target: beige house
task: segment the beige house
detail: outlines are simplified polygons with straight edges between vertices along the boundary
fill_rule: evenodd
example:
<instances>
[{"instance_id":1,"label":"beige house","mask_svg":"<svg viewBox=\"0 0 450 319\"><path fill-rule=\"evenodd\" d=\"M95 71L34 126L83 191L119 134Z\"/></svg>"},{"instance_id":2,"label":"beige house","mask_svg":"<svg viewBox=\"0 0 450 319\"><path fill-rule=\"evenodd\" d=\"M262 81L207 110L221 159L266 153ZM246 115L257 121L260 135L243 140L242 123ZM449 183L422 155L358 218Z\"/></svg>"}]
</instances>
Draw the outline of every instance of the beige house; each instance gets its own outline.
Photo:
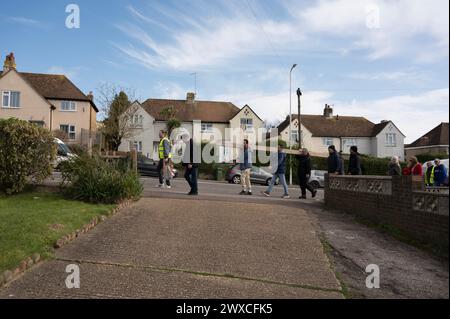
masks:
<instances>
[{"instance_id":1,"label":"beige house","mask_svg":"<svg viewBox=\"0 0 450 319\"><path fill-rule=\"evenodd\" d=\"M133 147L147 157L156 159L158 155L159 131L167 129L167 116L164 115L164 110L170 108L176 117L181 123L181 128L189 132L190 136L196 134L194 127L198 127L202 142L212 141L213 140L222 145L221 150L221 161L229 161L233 156L227 146L227 128L233 128L242 129L245 137L255 136L264 127L263 122L255 112L247 105L240 108L229 102L207 101L196 101L194 93L187 93L186 100L153 99L149 99L142 103L135 101L132 106L134 111L132 117L134 132L131 137L124 139L119 148L120 151L128 151Z\"/></svg>"},{"instance_id":2,"label":"beige house","mask_svg":"<svg viewBox=\"0 0 450 319\"><path fill-rule=\"evenodd\" d=\"M47 128L52 131L61 131L65 141L70 144L82 144L87 145L90 134L96 130L96 115L98 110L93 101L92 93L86 95L80 90L64 75L41 74L18 72L13 53L6 57L3 70L0 74L0 92L1 96L0 107L0 118L16 118L28 121Z\"/></svg>"},{"instance_id":3,"label":"beige house","mask_svg":"<svg viewBox=\"0 0 450 319\"><path fill-rule=\"evenodd\" d=\"M326 104L322 115L301 115L302 147L308 148L311 153L322 155L327 155L329 146L334 145L338 151L348 154L351 146L357 146L359 153L381 158L397 156L402 160L404 159L404 140L405 136L396 126L393 122L387 120L380 123L376 124L363 117L333 115L333 108ZM291 131L291 140L289 137L289 117L278 126L278 131L280 138L289 144L289 139L293 144L298 144L299 140L298 133L298 115L294 114L292 118Z\"/></svg>"}]
</instances>

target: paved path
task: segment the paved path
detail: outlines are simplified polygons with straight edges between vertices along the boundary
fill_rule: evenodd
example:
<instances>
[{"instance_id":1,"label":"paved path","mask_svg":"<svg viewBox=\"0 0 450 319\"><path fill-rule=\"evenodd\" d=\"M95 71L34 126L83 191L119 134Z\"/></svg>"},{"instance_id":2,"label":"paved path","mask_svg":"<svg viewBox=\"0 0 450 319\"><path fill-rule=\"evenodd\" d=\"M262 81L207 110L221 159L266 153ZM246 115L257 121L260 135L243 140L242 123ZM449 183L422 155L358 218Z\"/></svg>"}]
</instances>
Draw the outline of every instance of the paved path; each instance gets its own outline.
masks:
<instances>
[{"instance_id":1,"label":"paved path","mask_svg":"<svg viewBox=\"0 0 450 319\"><path fill-rule=\"evenodd\" d=\"M342 298L341 289L317 236L305 211L295 207L205 199L155 198L144 198L63 248L57 251L55 260L42 263L0 291L0 298L161 298ZM81 289L67 289L65 285L65 267L69 264L79 264L81 272Z\"/></svg>"}]
</instances>

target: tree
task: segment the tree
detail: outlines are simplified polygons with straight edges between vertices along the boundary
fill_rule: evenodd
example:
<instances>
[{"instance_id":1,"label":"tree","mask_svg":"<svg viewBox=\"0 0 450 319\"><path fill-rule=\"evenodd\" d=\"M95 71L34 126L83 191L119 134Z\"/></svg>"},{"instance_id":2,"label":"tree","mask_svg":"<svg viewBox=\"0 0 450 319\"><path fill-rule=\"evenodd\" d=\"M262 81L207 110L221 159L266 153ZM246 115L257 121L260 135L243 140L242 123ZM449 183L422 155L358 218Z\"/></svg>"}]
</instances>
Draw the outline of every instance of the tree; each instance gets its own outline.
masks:
<instances>
[{"instance_id":1,"label":"tree","mask_svg":"<svg viewBox=\"0 0 450 319\"><path fill-rule=\"evenodd\" d=\"M176 113L177 113L173 106L169 106L161 110L160 113L161 116L167 119L166 125L167 127L168 135L170 136L173 130L180 127L181 125L181 121L176 117Z\"/></svg>"},{"instance_id":2,"label":"tree","mask_svg":"<svg viewBox=\"0 0 450 319\"><path fill-rule=\"evenodd\" d=\"M141 122L135 120L135 116L138 109L138 106L130 101L130 97L134 95L132 91L125 89L120 89L113 85L109 84L103 84L98 91L100 94L100 103L102 106L102 113L105 118L101 130L104 135L107 144L111 150L117 151L122 142L123 139L131 138L136 134L136 130L139 126Z\"/></svg>"}]
</instances>

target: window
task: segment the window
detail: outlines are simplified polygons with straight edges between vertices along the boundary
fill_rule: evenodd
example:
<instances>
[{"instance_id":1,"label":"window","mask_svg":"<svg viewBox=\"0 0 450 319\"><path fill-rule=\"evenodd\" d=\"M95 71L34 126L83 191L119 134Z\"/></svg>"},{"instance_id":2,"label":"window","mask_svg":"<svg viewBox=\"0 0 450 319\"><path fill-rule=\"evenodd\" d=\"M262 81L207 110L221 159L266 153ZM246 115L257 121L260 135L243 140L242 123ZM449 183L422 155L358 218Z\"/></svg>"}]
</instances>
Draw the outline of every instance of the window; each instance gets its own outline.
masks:
<instances>
[{"instance_id":1,"label":"window","mask_svg":"<svg viewBox=\"0 0 450 319\"><path fill-rule=\"evenodd\" d=\"M74 125L71 125L64 124L60 125L60 130L66 133L69 140L74 140L76 137L76 129Z\"/></svg>"},{"instance_id":2,"label":"window","mask_svg":"<svg viewBox=\"0 0 450 319\"><path fill-rule=\"evenodd\" d=\"M334 145L333 144L333 138L329 137L324 137L323 140L323 145L328 146Z\"/></svg>"},{"instance_id":3,"label":"window","mask_svg":"<svg viewBox=\"0 0 450 319\"><path fill-rule=\"evenodd\" d=\"M396 134L394 133L386 133L386 146L396 146Z\"/></svg>"},{"instance_id":4,"label":"window","mask_svg":"<svg viewBox=\"0 0 450 319\"><path fill-rule=\"evenodd\" d=\"M350 148L352 146L357 146L357 140L354 138L345 138L347 139L343 139L343 147L346 148Z\"/></svg>"},{"instance_id":5,"label":"window","mask_svg":"<svg viewBox=\"0 0 450 319\"><path fill-rule=\"evenodd\" d=\"M253 119L249 118L241 118L240 123L242 128L246 131L252 130L253 128Z\"/></svg>"},{"instance_id":6,"label":"window","mask_svg":"<svg viewBox=\"0 0 450 319\"><path fill-rule=\"evenodd\" d=\"M20 106L20 92L14 91L4 91L2 97L2 107L7 108L19 108Z\"/></svg>"},{"instance_id":7,"label":"window","mask_svg":"<svg viewBox=\"0 0 450 319\"><path fill-rule=\"evenodd\" d=\"M202 123L201 126L201 133L212 133L213 131L213 125L210 123Z\"/></svg>"},{"instance_id":8,"label":"window","mask_svg":"<svg viewBox=\"0 0 450 319\"><path fill-rule=\"evenodd\" d=\"M142 152L142 141L134 141L133 145L137 152Z\"/></svg>"},{"instance_id":9,"label":"window","mask_svg":"<svg viewBox=\"0 0 450 319\"><path fill-rule=\"evenodd\" d=\"M61 111L76 111L76 103L73 101L61 101Z\"/></svg>"},{"instance_id":10,"label":"window","mask_svg":"<svg viewBox=\"0 0 450 319\"><path fill-rule=\"evenodd\" d=\"M299 142L298 133L298 131L296 130L292 130L291 133L291 141L295 143L298 142Z\"/></svg>"}]
</instances>

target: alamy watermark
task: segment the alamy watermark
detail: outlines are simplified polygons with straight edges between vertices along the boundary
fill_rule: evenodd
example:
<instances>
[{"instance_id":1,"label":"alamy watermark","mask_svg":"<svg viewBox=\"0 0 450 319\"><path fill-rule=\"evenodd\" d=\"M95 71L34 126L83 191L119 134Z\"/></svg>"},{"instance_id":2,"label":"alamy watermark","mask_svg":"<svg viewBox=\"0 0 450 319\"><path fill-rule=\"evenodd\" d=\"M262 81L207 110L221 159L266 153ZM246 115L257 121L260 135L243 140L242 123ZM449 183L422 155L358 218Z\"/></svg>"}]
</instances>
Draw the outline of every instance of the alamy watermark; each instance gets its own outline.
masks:
<instances>
[{"instance_id":1,"label":"alamy watermark","mask_svg":"<svg viewBox=\"0 0 450 319\"><path fill-rule=\"evenodd\" d=\"M65 282L65 284L68 289L79 289L80 287L80 269L78 265L74 264L70 264L66 266L65 272L70 274L66 277Z\"/></svg>"},{"instance_id":2,"label":"alamy watermark","mask_svg":"<svg viewBox=\"0 0 450 319\"><path fill-rule=\"evenodd\" d=\"M366 279L366 287L369 289L379 289L380 287L380 269L378 265L374 264L370 264L366 267L365 272L369 274Z\"/></svg>"},{"instance_id":3,"label":"alamy watermark","mask_svg":"<svg viewBox=\"0 0 450 319\"><path fill-rule=\"evenodd\" d=\"M66 6L65 11L65 12L70 14L66 17L65 24L68 29L79 29L80 27L80 9L78 5L76 4L70 4Z\"/></svg>"}]
</instances>

